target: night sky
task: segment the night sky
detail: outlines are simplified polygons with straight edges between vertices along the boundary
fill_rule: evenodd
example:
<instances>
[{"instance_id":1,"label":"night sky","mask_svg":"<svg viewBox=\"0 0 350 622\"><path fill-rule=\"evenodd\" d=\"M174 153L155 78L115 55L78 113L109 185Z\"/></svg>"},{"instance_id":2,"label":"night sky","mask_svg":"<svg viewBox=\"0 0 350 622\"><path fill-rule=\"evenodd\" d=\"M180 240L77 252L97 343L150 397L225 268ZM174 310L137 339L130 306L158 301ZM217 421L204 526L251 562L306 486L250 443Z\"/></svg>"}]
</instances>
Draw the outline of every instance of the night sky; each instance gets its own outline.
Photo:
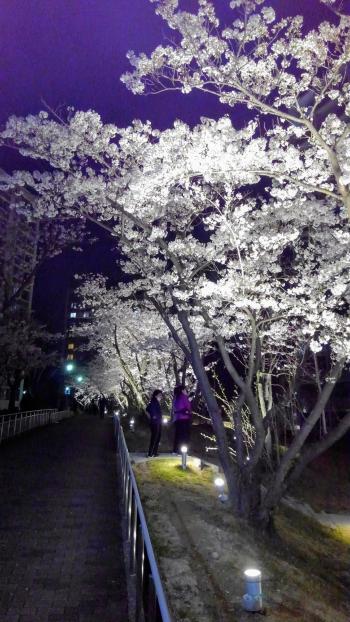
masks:
<instances>
[{"instance_id":1,"label":"night sky","mask_svg":"<svg viewBox=\"0 0 350 622\"><path fill-rule=\"evenodd\" d=\"M100 113L104 121L126 126L135 118L152 121L153 125L161 129L171 126L177 117L193 125L203 116L216 118L230 111L219 103L216 98L196 93L185 96L178 93L167 93L155 96L136 96L129 92L120 81L120 75L130 68L126 56L128 50L151 52L156 45L173 35L154 11L154 6L147 0L3 0L0 4L0 90L0 123L4 124L8 116L35 113L44 108L43 99L53 108L69 105L81 110L93 109ZM118 274L106 237L102 237L99 243L82 254L68 253L49 262L38 275L34 301L35 310L39 318L47 322L52 329L61 329L67 289L75 272L94 271L105 272L117 280ZM302 13L308 26L331 17L327 8L321 7L318 0L274 0L269 3L278 9L278 15ZM20 166L14 153L3 150L0 154L0 166L8 170ZM226 24L233 13L227 9L229 0L214 1ZM197 5L196 0L185 0L181 6L194 10ZM244 123L244 117L235 115L237 125Z\"/></svg>"}]
</instances>

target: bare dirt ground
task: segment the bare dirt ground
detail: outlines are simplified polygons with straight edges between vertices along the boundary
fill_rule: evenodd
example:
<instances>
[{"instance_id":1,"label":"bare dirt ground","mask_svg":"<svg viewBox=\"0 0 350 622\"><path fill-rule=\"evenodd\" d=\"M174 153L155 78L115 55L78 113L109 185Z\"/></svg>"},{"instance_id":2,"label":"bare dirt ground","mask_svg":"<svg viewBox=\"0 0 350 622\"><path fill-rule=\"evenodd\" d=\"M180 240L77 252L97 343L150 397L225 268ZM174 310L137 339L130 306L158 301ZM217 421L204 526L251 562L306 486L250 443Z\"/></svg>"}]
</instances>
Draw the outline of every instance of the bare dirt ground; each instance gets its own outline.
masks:
<instances>
[{"instance_id":1,"label":"bare dirt ground","mask_svg":"<svg viewBox=\"0 0 350 622\"><path fill-rule=\"evenodd\" d=\"M333 532L320 526L296 512L284 509L276 518L276 534L266 537L233 518L227 505L220 503L213 485L213 473L211 469L200 470L194 466L186 471L182 471L176 459L158 459L135 465L135 472L138 480L147 518L173 614L176 622L243 622L260 619L260 615L244 613L241 606L241 598L244 592L243 570L250 566L257 567L262 571L265 612L263 617L269 622L350 622L350 579L349 560L350 546L336 538Z\"/></svg>"}]
</instances>

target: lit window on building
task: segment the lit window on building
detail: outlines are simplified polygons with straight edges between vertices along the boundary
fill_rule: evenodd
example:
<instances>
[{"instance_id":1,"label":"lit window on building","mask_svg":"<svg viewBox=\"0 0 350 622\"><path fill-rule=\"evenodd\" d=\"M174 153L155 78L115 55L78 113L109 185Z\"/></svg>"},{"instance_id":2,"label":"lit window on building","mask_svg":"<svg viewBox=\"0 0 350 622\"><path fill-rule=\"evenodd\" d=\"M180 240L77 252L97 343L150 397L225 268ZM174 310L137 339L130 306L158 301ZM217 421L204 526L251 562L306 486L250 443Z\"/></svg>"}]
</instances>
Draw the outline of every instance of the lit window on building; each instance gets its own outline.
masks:
<instances>
[{"instance_id":1,"label":"lit window on building","mask_svg":"<svg viewBox=\"0 0 350 622\"><path fill-rule=\"evenodd\" d=\"M73 350L74 348L74 343L68 343L68 348L69 350Z\"/></svg>"},{"instance_id":2,"label":"lit window on building","mask_svg":"<svg viewBox=\"0 0 350 622\"><path fill-rule=\"evenodd\" d=\"M68 354L67 356L67 360L74 360L74 355L72 354Z\"/></svg>"},{"instance_id":3,"label":"lit window on building","mask_svg":"<svg viewBox=\"0 0 350 622\"><path fill-rule=\"evenodd\" d=\"M70 318L76 318L77 315L76 312L71 312L70 314Z\"/></svg>"}]
</instances>

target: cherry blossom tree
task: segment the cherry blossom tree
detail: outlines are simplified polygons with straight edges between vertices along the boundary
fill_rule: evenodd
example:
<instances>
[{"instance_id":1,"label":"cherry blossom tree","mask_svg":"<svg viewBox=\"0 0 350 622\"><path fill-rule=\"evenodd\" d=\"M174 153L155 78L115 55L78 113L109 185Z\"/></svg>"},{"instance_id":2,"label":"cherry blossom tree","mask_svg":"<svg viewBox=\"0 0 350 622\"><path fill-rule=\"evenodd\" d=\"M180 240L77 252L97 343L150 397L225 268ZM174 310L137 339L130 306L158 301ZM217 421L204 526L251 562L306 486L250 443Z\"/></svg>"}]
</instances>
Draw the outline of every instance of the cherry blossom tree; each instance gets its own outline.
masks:
<instances>
[{"instance_id":1,"label":"cherry blossom tree","mask_svg":"<svg viewBox=\"0 0 350 622\"><path fill-rule=\"evenodd\" d=\"M109 391L99 391L103 393L113 393L123 407L138 413L143 412L152 391L159 387L170 396L177 379L175 373L184 368L183 356L171 339L164 323L152 306L145 301L129 300L128 289L124 290L123 286L117 287L108 287L106 279L102 276L87 275L77 291L84 307L91 309L91 320L75 330L85 341L83 348L94 353L94 359L86 374L86 389L96 385L101 386L101 371L99 367L104 370L102 376L110 385ZM96 384L96 375L99 380Z\"/></svg>"},{"instance_id":2,"label":"cherry blossom tree","mask_svg":"<svg viewBox=\"0 0 350 622\"><path fill-rule=\"evenodd\" d=\"M3 285L3 293L0 314L4 322L4 316L13 314L13 307L25 288L32 282L41 266L48 260L56 256L65 250L72 249L76 251L81 250L82 246L93 241L90 233L86 231L85 221L74 221L74 227L72 220L67 218L55 219L43 217L39 220L30 205L30 201L25 200L26 188L22 187L19 193L2 191L0 199L11 209L15 210L22 218L24 222L30 224L37 232L33 239L33 244L36 248L32 254L26 270L22 270L21 279L16 281L16 287L14 288L11 273L8 263L4 257L0 268L0 274ZM16 246L16 230L14 230L15 236L11 245L11 238L8 238L6 243L9 248ZM8 174L0 168L0 178L6 180ZM31 198L29 192L27 197Z\"/></svg>"},{"instance_id":3,"label":"cherry blossom tree","mask_svg":"<svg viewBox=\"0 0 350 622\"><path fill-rule=\"evenodd\" d=\"M0 383L4 386L8 386L10 391L8 410L10 411L14 410L18 390L21 380L30 378L30 375L39 370L42 371L49 366L56 364L59 358L55 345L60 336L48 333L44 327L40 326L32 320L13 317L6 322L6 326L0 324Z\"/></svg>"},{"instance_id":4,"label":"cherry blossom tree","mask_svg":"<svg viewBox=\"0 0 350 622\"><path fill-rule=\"evenodd\" d=\"M97 354L84 366L84 373L83 380L78 383L72 384L74 388L74 398L85 407L91 406L93 402L96 406L101 396L113 396L123 408L128 405L124 401L120 389L122 385L122 379L120 376L120 368L116 362L115 358L110 358L105 355Z\"/></svg>"},{"instance_id":5,"label":"cherry blossom tree","mask_svg":"<svg viewBox=\"0 0 350 622\"><path fill-rule=\"evenodd\" d=\"M324 21L316 28L306 32L302 16L278 19L273 8L268 6L264 0L232 0L229 4L232 10L232 23L222 26L215 12L214 4L206 0L199 0L197 14L181 10L179 0L155 0L156 11L175 33L173 42L157 47L150 56L129 52L128 57L134 69L122 77L123 82L135 93L155 93L167 90L177 90L188 94L194 89L211 94L233 109L233 117L244 107L252 119L258 117L255 134L265 137L260 147L272 155L264 162L243 162L238 167L237 174L249 170L256 181L263 179L275 195L286 201L286 208L294 209L291 202L299 188L305 193L325 198L324 207L329 212L336 208L344 210L350 218L350 176L349 161L350 139L349 127L350 105L349 59L350 17L341 11L341 4L330 0L323 2L330 7L330 21Z\"/></svg>"},{"instance_id":6,"label":"cherry blossom tree","mask_svg":"<svg viewBox=\"0 0 350 622\"><path fill-rule=\"evenodd\" d=\"M212 423L234 510L241 516L267 524L289 482L303 469L310 459L340 437L350 425L350 417L345 417L316 444L306 444L314 427L318 423L350 352L349 327L347 313L349 278L349 236L345 210L328 211L329 196L313 196L300 187L290 196L289 183L285 185L288 200L272 190L256 192L257 177L251 171L251 164L271 159L273 152L272 144L265 150L265 139L255 135L255 122L237 131L227 117L216 122L205 120L193 130L178 121L173 128L162 133L138 122L123 130L103 123L97 114L77 112L64 123L50 119L46 113L24 119L11 118L3 134L27 156L46 160L54 171L42 173L15 172L3 182L5 192L25 186L30 206L39 215L85 218L97 222L114 236L123 257L123 269L129 281L122 289L125 300L140 308L156 311L194 371ZM273 385L298 367L306 351L317 353L324 348L329 349L331 365L314 404L279 463L272 464L265 493L261 494L261 482L269 446L277 394ZM227 433L219 404L214 393L203 355L215 347L238 392L233 417L234 439ZM253 430L249 454L243 450L242 417L248 414ZM247 163L247 171L242 170L241 162ZM286 209L287 200L294 209Z\"/></svg>"}]
</instances>

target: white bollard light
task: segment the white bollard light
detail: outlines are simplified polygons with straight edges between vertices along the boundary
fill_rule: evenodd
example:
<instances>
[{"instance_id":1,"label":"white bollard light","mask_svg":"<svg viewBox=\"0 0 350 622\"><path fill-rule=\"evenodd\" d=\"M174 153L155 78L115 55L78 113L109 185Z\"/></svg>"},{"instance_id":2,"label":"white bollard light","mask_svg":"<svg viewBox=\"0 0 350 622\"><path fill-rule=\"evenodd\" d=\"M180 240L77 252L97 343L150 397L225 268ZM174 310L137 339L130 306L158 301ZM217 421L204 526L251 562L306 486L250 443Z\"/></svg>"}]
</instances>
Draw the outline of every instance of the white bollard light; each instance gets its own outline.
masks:
<instances>
[{"instance_id":1,"label":"white bollard light","mask_svg":"<svg viewBox=\"0 0 350 622\"><path fill-rule=\"evenodd\" d=\"M222 477L216 477L214 481L214 485L216 486L219 491L219 497L218 497L221 502L226 502L228 499L228 495L224 493L225 481Z\"/></svg>"},{"instance_id":2,"label":"white bollard light","mask_svg":"<svg viewBox=\"0 0 350 622\"><path fill-rule=\"evenodd\" d=\"M182 456L182 469L185 470L186 470L187 466L187 456L188 448L186 445L182 445L180 449Z\"/></svg>"},{"instance_id":3,"label":"white bollard light","mask_svg":"<svg viewBox=\"0 0 350 622\"><path fill-rule=\"evenodd\" d=\"M246 611L253 612L257 612L261 611L263 607L262 601L261 572L257 569L252 568L245 570L244 574L245 580L245 586L246 592L243 597L242 601L243 607Z\"/></svg>"}]
</instances>

